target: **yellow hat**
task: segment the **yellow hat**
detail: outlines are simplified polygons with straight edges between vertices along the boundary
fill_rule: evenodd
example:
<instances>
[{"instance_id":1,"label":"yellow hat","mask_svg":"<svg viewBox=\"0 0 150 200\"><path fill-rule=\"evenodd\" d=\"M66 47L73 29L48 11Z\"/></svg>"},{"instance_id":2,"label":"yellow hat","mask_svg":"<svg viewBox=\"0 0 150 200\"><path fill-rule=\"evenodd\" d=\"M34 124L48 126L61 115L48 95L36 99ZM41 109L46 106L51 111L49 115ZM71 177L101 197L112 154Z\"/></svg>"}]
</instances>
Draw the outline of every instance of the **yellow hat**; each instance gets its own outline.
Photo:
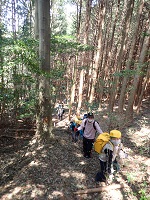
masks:
<instances>
[{"instance_id":1,"label":"yellow hat","mask_svg":"<svg viewBox=\"0 0 150 200\"><path fill-rule=\"evenodd\" d=\"M110 136L113 137L117 138L121 138L121 132L117 130L111 130L110 132Z\"/></svg>"}]
</instances>

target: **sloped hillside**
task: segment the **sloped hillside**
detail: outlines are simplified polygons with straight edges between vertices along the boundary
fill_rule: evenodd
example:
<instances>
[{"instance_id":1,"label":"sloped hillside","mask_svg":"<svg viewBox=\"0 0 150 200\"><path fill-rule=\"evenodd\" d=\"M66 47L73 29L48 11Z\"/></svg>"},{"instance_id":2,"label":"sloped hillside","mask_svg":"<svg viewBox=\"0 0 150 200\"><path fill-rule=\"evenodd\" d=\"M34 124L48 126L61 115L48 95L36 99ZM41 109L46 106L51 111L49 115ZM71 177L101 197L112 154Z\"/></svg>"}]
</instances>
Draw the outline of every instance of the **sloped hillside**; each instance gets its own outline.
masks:
<instances>
[{"instance_id":1,"label":"sloped hillside","mask_svg":"<svg viewBox=\"0 0 150 200\"><path fill-rule=\"evenodd\" d=\"M88 159L84 158L82 154L82 140L80 140L76 143L72 142L70 132L67 127L68 122L66 112L66 118L56 124L54 131L55 138L51 142L43 144L37 142L34 136L32 127L28 130L28 134L26 134L22 131L18 132L17 136L12 135L12 127L9 129L5 127L7 131L6 137L4 136L4 132L1 132L0 143L0 200L44 200L53 199L74 200L78 199L111 200L145 200L150 199L150 148L150 122L149 118L150 114L148 108L144 107L142 112L139 116L135 118L133 124L129 127L122 127L124 149L128 154L128 159L126 159L122 165L121 170L115 177L112 182L113 188L109 188L106 184L96 184L94 178L99 169L99 163L98 156L93 150L92 154L92 158ZM102 112L97 117L102 128L107 129L107 117ZM103 191L94 192L91 190L90 193L80 194L74 194L79 190L93 189L94 188L101 188ZM118 189L114 187L119 187Z\"/></svg>"}]
</instances>

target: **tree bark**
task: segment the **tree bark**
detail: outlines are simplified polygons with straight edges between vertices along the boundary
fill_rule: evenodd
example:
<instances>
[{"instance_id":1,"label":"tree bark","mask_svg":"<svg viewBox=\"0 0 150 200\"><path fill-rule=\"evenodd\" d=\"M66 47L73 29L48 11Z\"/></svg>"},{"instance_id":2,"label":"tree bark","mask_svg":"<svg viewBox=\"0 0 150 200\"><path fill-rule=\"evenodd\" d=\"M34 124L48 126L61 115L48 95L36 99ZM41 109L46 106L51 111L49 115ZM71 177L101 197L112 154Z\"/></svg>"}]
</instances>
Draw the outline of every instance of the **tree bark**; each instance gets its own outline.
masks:
<instances>
[{"instance_id":1,"label":"tree bark","mask_svg":"<svg viewBox=\"0 0 150 200\"><path fill-rule=\"evenodd\" d=\"M39 78L39 103L37 117L37 129L36 133L43 139L46 140L52 137L52 113L51 109L50 88L50 83L49 78L47 78L46 74L50 72L50 12L49 14L50 8L50 1L48 1L38 0L38 18L39 38L39 52L40 64L41 74Z\"/></svg>"},{"instance_id":2,"label":"tree bark","mask_svg":"<svg viewBox=\"0 0 150 200\"><path fill-rule=\"evenodd\" d=\"M90 20L91 10L91 6L92 0L88 0L86 6L86 14L85 27L84 40L83 42L85 45L88 44L88 40L89 26ZM84 69L81 69L80 76L79 91L79 96L78 103L77 112L80 113L81 105L82 105L82 101L83 97L82 96L83 90L84 74ZM81 57L83 57L81 66L83 67L84 66L87 64L87 60L86 56L87 58L86 52L83 52L83 56Z\"/></svg>"},{"instance_id":3,"label":"tree bark","mask_svg":"<svg viewBox=\"0 0 150 200\"><path fill-rule=\"evenodd\" d=\"M77 62L78 56L74 56L72 59L73 60L75 60L71 62L71 58L70 59L71 64L70 62L70 67L71 69L74 68L72 69L74 70L70 70L72 75L71 78L71 83L70 98L69 107L69 111L68 116L69 114L68 118L69 116L69 121L71 120L72 108L72 104L74 103L75 95L76 84L77 72Z\"/></svg>"},{"instance_id":4,"label":"tree bark","mask_svg":"<svg viewBox=\"0 0 150 200\"><path fill-rule=\"evenodd\" d=\"M144 82L142 88L141 94L140 94L138 102L136 111L137 113L138 114L139 114L140 108L142 104L143 95L146 88L148 84L150 77L150 69L148 69L146 77L145 76Z\"/></svg>"},{"instance_id":5,"label":"tree bark","mask_svg":"<svg viewBox=\"0 0 150 200\"><path fill-rule=\"evenodd\" d=\"M131 89L129 98L128 102L128 106L126 112L126 119L130 120L128 121L132 120L133 116L133 108L135 97L135 95L136 93L139 80L141 71L142 71L143 66L148 50L150 43L150 36L149 38L150 32L150 23L148 23L148 27L146 36L145 36L142 48L139 59L138 63L136 67L136 74L134 78L133 85L132 89Z\"/></svg>"},{"instance_id":6,"label":"tree bark","mask_svg":"<svg viewBox=\"0 0 150 200\"><path fill-rule=\"evenodd\" d=\"M79 6L77 2L77 40L79 40L80 34L81 21L82 11L82 0L80 0Z\"/></svg>"},{"instance_id":7,"label":"tree bark","mask_svg":"<svg viewBox=\"0 0 150 200\"><path fill-rule=\"evenodd\" d=\"M104 21L105 11L105 6L104 1L101 1L101 8L99 10L99 16L98 21L99 19L98 26L98 31L99 29L98 36L98 42L97 51L95 52L94 59L93 71L92 76L92 85L91 92L89 100L89 103L92 103L94 99L95 88L97 81L97 77L99 66L100 61L101 57L100 55L102 54L102 30Z\"/></svg>"},{"instance_id":8,"label":"tree bark","mask_svg":"<svg viewBox=\"0 0 150 200\"><path fill-rule=\"evenodd\" d=\"M140 21L141 15L143 9L144 1L142 0L140 3L140 5L137 16L135 27L133 33L132 41L131 46L129 51L129 55L128 60L126 67L126 70L130 70L131 64L132 64L132 60L133 56L136 43L138 29ZM123 79L121 90L120 96L119 99L119 105L118 109L119 113L122 113L123 112L124 102L126 91L127 83L129 78L127 77L129 76L124 76Z\"/></svg>"},{"instance_id":9,"label":"tree bark","mask_svg":"<svg viewBox=\"0 0 150 200\"><path fill-rule=\"evenodd\" d=\"M128 31L127 31L130 21L133 9L133 5L134 1L132 0L130 0L127 5L127 9L124 21L123 24L124 22L122 29L121 38L120 42L121 42L116 63L117 67L116 68L115 73L120 71L122 65L123 53L123 47L125 43L125 40L127 36ZM115 98L117 94L118 85L119 81L119 76L115 76L113 82L111 91L109 107L110 111L113 111L114 104L115 102Z\"/></svg>"}]
</instances>

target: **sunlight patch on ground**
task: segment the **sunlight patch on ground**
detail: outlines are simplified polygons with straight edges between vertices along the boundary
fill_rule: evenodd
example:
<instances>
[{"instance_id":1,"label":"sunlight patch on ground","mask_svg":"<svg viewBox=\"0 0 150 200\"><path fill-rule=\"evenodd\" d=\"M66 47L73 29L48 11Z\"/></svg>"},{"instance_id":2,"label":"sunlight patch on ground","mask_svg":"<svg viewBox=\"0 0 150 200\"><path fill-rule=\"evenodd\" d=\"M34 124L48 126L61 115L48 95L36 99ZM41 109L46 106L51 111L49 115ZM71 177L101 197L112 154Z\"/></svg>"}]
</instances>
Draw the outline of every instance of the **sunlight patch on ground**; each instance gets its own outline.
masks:
<instances>
[{"instance_id":1,"label":"sunlight patch on ground","mask_svg":"<svg viewBox=\"0 0 150 200\"><path fill-rule=\"evenodd\" d=\"M79 157L80 158L84 156L80 153L75 153L76 157Z\"/></svg>"},{"instance_id":2,"label":"sunlight patch on ground","mask_svg":"<svg viewBox=\"0 0 150 200\"><path fill-rule=\"evenodd\" d=\"M67 121L65 120L61 120L63 121L59 121L56 125L56 127L64 127L64 122L66 125Z\"/></svg>"},{"instance_id":3,"label":"sunlight patch on ground","mask_svg":"<svg viewBox=\"0 0 150 200\"><path fill-rule=\"evenodd\" d=\"M44 148L44 145L40 145L42 146L38 146L37 150L40 150Z\"/></svg>"},{"instance_id":4,"label":"sunlight patch on ground","mask_svg":"<svg viewBox=\"0 0 150 200\"><path fill-rule=\"evenodd\" d=\"M131 129L130 128L128 132L129 138L129 139L135 143L137 144L135 145L139 148L140 147L139 151L142 155L143 153L143 151L148 152L150 147L149 148L150 140L150 129L147 127L141 127L141 129L136 131L137 130Z\"/></svg>"},{"instance_id":5,"label":"sunlight patch on ground","mask_svg":"<svg viewBox=\"0 0 150 200\"><path fill-rule=\"evenodd\" d=\"M13 191L13 192L7 195L8 200L9 199L12 199L14 195L15 195L21 191L21 187L16 187Z\"/></svg>"},{"instance_id":6,"label":"sunlight patch on ground","mask_svg":"<svg viewBox=\"0 0 150 200\"><path fill-rule=\"evenodd\" d=\"M21 197L20 194L24 194L29 193L31 192L31 196L32 198L36 198L38 196L42 196L44 193L44 185L39 185L39 187L37 187L34 185L30 186L32 185L27 184L26 186L20 187L15 187L13 190L1 197L1 200L12 200L16 199L16 197L17 195L17 199L21 199L22 195Z\"/></svg>"},{"instance_id":7,"label":"sunlight patch on ground","mask_svg":"<svg viewBox=\"0 0 150 200\"><path fill-rule=\"evenodd\" d=\"M77 172L73 172L71 173L72 177L79 179L84 179L85 178L85 174Z\"/></svg>"},{"instance_id":8,"label":"sunlight patch on ground","mask_svg":"<svg viewBox=\"0 0 150 200\"><path fill-rule=\"evenodd\" d=\"M30 161L32 162L28 165L31 166L38 166L39 165L38 161Z\"/></svg>"},{"instance_id":9,"label":"sunlight patch on ground","mask_svg":"<svg viewBox=\"0 0 150 200\"><path fill-rule=\"evenodd\" d=\"M111 200L112 199L119 200L123 200L124 198L122 194L119 190L115 190L114 192L114 190L110 190L108 194L110 197L109 199Z\"/></svg>"},{"instance_id":10,"label":"sunlight patch on ground","mask_svg":"<svg viewBox=\"0 0 150 200\"><path fill-rule=\"evenodd\" d=\"M145 164L149 166L150 169L150 159L147 159L145 162Z\"/></svg>"},{"instance_id":11,"label":"sunlight patch on ground","mask_svg":"<svg viewBox=\"0 0 150 200\"><path fill-rule=\"evenodd\" d=\"M34 198L36 198L36 196L42 196L44 193L44 191L43 191L38 188L33 188L35 189L32 189L31 197Z\"/></svg>"},{"instance_id":12,"label":"sunlight patch on ground","mask_svg":"<svg viewBox=\"0 0 150 200\"><path fill-rule=\"evenodd\" d=\"M31 145L35 144L37 140L36 139L36 138L32 140L28 143Z\"/></svg>"},{"instance_id":13,"label":"sunlight patch on ground","mask_svg":"<svg viewBox=\"0 0 150 200\"><path fill-rule=\"evenodd\" d=\"M70 177L70 173L66 172L62 173L60 175L66 178L69 178Z\"/></svg>"},{"instance_id":14,"label":"sunlight patch on ground","mask_svg":"<svg viewBox=\"0 0 150 200\"><path fill-rule=\"evenodd\" d=\"M59 191L53 191L51 195L48 196L50 200L51 199L63 197L63 193Z\"/></svg>"},{"instance_id":15,"label":"sunlight patch on ground","mask_svg":"<svg viewBox=\"0 0 150 200\"><path fill-rule=\"evenodd\" d=\"M84 179L85 178L85 174L77 172L72 171L74 172L70 171L66 172L64 171L63 173L63 169L60 175L63 177L68 178L71 176L77 179Z\"/></svg>"},{"instance_id":16,"label":"sunlight patch on ground","mask_svg":"<svg viewBox=\"0 0 150 200\"><path fill-rule=\"evenodd\" d=\"M80 165L84 165L87 164L83 161L79 162Z\"/></svg>"},{"instance_id":17,"label":"sunlight patch on ground","mask_svg":"<svg viewBox=\"0 0 150 200\"><path fill-rule=\"evenodd\" d=\"M60 174L62 177L69 178L71 176L78 179L84 179L85 177L86 176L82 173L76 172L63 172Z\"/></svg>"},{"instance_id":18,"label":"sunlight patch on ground","mask_svg":"<svg viewBox=\"0 0 150 200\"><path fill-rule=\"evenodd\" d=\"M142 127L140 131L136 131L135 134L137 134L137 135L142 137L147 136L149 136L150 139L150 129L145 127Z\"/></svg>"}]
</instances>

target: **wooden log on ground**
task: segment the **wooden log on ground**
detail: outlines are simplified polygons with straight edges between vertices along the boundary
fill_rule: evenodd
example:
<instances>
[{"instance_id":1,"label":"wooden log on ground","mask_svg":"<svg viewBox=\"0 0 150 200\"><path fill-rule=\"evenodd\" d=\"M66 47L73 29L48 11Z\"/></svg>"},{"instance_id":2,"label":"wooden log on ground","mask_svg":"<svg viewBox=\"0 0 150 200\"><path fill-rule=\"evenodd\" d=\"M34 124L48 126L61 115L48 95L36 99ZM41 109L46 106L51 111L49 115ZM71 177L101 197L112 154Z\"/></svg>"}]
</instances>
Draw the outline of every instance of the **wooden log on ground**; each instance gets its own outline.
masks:
<instances>
[{"instance_id":1,"label":"wooden log on ground","mask_svg":"<svg viewBox=\"0 0 150 200\"><path fill-rule=\"evenodd\" d=\"M126 184L111 184L113 185L99 187L97 188L92 188L84 190L80 190L76 192L73 193L75 194L83 194L92 193L106 191L119 189L123 188L127 188L129 186Z\"/></svg>"},{"instance_id":2,"label":"wooden log on ground","mask_svg":"<svg viewBox=\"0 0 150 200\"><path fill-rule=\"evenodd\" d=\"M30 131L28 132L33 131L37 130L34 128L33 129L25 128L24 129L22 128L19 129L19 128L14 129L16 128L10 129L11 128L6 128L4 129L0 129L1 132L1 130L4 131L12 131L10 132L16 131L14 132L23 131Z\"/></svg>"},{"instance_id":3,"label":"wooden log on ground","mask_svg":"<svg viewBox=\"0 0 150 200\"><path fill-rule=\"evenodd\" d=\"M29 136L18 136L4 135L0 135L0 139L5 138L18 139L31 139L33 135Z\"/></svg>"}]
</instances>

